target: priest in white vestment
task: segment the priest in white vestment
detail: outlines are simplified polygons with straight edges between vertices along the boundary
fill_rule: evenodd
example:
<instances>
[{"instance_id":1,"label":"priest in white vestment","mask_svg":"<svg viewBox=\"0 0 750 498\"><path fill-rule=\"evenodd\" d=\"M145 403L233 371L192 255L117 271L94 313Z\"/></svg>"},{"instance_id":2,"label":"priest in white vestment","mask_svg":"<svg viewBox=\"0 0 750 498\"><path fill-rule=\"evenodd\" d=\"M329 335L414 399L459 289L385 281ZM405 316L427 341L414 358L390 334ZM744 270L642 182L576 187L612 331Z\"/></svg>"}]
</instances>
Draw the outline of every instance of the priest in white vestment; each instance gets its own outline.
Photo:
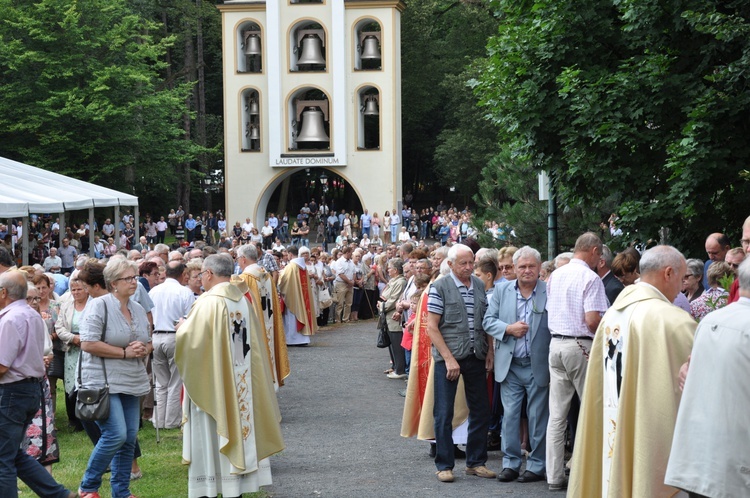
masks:
<instances>
[{"instance_id":1,"label":"priest in white vestment","mask_svg":"<svg viewBox=\"0 0 750 498\"><path fill-rule=\"evenodd\" d=\"M310 344L310 336L315 334L317 330L314 299L311 280L308 275L307 268L304 257L297 257L297 248L293 246L287 249L293 257L280 274L278 286L284 302L283 320L287 345L297 346Z\"/></svg>"},{"instance_id":2,"label":"priest in white vestment","mask_svg":"<svg viewBox=\"0 0 750 498\"><path fill-rule=\"evenodd\" d=\"M260 337L261 327L253 309L241 290L229 283L234 268L232 260L225 255L210 255L203 263L201 281L206 292L197 299L186 320L178 325L175 359L183 379L186 392L183 402L183 462L188 465L188 497L234 497L257 491L261 487L272 483L268 457L283 450L284 446L279 424L280 414L270 375L270 365Z\"/></svg>"},{"instance_id":3,"label":"priest in white vestment","mask_svg":"<svg viewBox=\"0 0 750 498\"><path fill-rule=\"evenodd\" d=\"M275 390L284 385L284 380L290 373L290 369L278 294L271 274L258 264L258 253L256 247L252 244L246 244L238 247L236 257L241 273L232 277L232 283L243 289L238 283L242 282L247 288L246 297L248 297L261 324L262 334L268 354Z\"/></svg>"},{"instance_id":4,"label":"priest in white vestment","mask_svg":"<svg viewBox=\"0 0 750 498\"><path fill-rule=\"evenodd\" d=\"M680 490L665 485L664 480L676 415L680 400L679 369L690 353L696 323L689 314L671 303L679 292L687 269L684 256L672 246L659 245L645 252L640 262L641 282L626 287L602 318L591 348L571 469L568 497L674 497Z\"/></svg>"}]
</instances>

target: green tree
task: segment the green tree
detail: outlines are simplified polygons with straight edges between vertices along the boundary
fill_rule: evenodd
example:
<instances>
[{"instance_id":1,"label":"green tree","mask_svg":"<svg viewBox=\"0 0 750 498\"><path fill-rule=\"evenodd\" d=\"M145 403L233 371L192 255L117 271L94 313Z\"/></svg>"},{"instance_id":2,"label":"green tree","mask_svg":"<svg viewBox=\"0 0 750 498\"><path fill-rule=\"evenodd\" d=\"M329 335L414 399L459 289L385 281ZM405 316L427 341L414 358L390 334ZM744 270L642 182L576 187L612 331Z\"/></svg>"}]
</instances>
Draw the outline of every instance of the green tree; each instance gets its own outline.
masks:
<instances>
[{"instance_id":1,"label":"green tree","mask_svg":"<svg viewBox=\"0 0 750 498\"><path fill-rule=\"evenodd\" d=\"M69 0L42 0L33 3L10 0L0 0L0 90L0 154L142 196L146 205L165 197L175 182L175 164L194 158L200 149L183 139L179 120L190 86L164 87L162 75L166 70L165 53L174 40L172 36L161 36L158 24L138 14L123 0L91 0L84 2Z\"/></svg>"},{"instance_id":2,"label":"green tree","mask_svg":"<svg viewBox=\"0 0 750 498\"><path fill-rule=\"evenodd\" d=\"M497 22L483 2L434 0L415 0L409 2L402 21L402 113L404 191L414 191L416 201L426 203L446 191L447 187L456 186L459 193L467 199L473 191L468 188L476 178L490 155L486 150L495 144L493 129L481 120L481 110L476 108L477 99L466 85L467 75L463 74L472 60L484 54L487 37L496 30Z\"/></svg>"},{"instance_id":3,"label":"green tree","mask_svg":"<svg viewBox=\"0 0 750 498\"><path fill-rule=\"evenodd\" d=\"M750 149L746 139L750 99L746 92L749 45L747 16L750 5L747 1L724 2L680 0L664 2L579 0L516 2L502 0L491 3L500 15L501 27L488 43L488 57L477 64L482 74L473 82L478 95L501 129L501 145L516 155L528 158L534 170L550 170L558 188L560 205L599 211L603 199L614 198L626 230L639 230L644 239L658 237L659 227L671 228L671 242L699 255L705 234L716 230L736 234L746 211L736 209L737 202L749 193L744 167Z\"/></svg>"}]
</instances>

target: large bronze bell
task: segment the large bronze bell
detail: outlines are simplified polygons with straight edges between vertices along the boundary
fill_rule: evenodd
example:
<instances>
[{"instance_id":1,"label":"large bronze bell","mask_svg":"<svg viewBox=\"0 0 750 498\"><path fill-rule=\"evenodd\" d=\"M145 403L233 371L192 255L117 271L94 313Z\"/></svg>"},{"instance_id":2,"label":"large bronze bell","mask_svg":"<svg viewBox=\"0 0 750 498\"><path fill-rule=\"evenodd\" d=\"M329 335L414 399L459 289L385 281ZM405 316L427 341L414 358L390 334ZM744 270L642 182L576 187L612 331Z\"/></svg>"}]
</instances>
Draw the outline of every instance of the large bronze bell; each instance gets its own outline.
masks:
<instances>
[{"instance_id":1,"label":"large bronze bell","mask_svg":"<svg viewBox=\"0 0 750 498\"><path fill-rule=\"evenodd\" d=\"M249 34L245 37L244 54L247 56L257 55L261 55L262 51L261 48L260 37L256 34Z\"/></svg>"},{"instance_id":2,"label":"large bronze bell","mask_svg":"<svg viewBox=\"0 0 750 498\"><path fill-rule=\"evenodd\" d=\"M299 143L315 142L316 143L330 143L330 139L325 130L324 114L319 107L308 107L301 113L301 129L295 141Z\"/></svg>"},{"instance_id":3,"label":"large bronze bell","mask_svg":"<svg viewBox=\"0 0 750 498\"><path fill-rule=\"evenodd\" d=\"M378 46L378 41L376 36L369 35L364 38L362 46L361 60L381 60L381 54L380 50Z\"/></svg>"},{"instance_id":4,"label":"large bronze bell","mask_svg":"<svg viewBox=\"0 0 750 498\"><path fill-rule=\"evenodd\" d=\"M302 39L299 52L299 58L297 62L298 65L325 65L326 62L324 58L322 48L323 46L321 38L315 34L306 34Z\"/></svg>"}]
</instances>

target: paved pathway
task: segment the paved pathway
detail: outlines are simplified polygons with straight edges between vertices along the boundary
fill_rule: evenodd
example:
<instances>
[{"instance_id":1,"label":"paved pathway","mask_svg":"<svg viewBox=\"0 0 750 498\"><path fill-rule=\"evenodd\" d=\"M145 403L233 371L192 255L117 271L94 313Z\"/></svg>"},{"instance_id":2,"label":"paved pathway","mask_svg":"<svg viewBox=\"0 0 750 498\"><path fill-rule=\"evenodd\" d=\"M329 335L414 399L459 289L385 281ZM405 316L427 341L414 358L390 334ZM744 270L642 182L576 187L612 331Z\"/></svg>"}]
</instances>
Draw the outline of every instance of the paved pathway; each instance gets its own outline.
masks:
<instances>
[{"instance_id":1,"label":"paved pathway","mask_svg":"<svg viewBox=\"0 0 750 498\"><path fill-rule=\"evenodd\" d=\"M376 338L375 321L336 326L313 337L309 347L289 347L292 373L278 393L283 420L282 427L286 445L285 451L272 458L273 485L264 489L273 497L383 497L440 496L463 497L490 496L565 496L560 492L549 492L545 482L527 484L509 483L463 475L464 461L457 461L455 483L441 483L436 480L434 462L428 455L429 446L426 442L400 437L400 428L404 400L397 392L405 387L404 381L387 379L382 372L389 364L388 352L375 347ZM490 452L488 467L496 472L502 469L501 452Z\"/></svg>"}]
</instances>

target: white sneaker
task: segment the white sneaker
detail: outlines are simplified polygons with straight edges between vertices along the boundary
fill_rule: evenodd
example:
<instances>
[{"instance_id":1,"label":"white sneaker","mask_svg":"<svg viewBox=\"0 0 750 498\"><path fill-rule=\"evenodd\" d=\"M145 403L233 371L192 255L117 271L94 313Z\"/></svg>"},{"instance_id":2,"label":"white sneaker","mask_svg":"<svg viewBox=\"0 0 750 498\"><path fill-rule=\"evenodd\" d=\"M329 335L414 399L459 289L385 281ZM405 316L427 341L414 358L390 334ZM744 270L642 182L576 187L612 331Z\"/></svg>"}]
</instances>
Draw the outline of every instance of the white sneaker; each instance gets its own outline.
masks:
<instances>
[{"instance_id":1,"label":"white sneaker","mask_svg":"<svg viewBox=\"0 0 750 498\"><path fill-rule=\"evenodd\" d=\"M388 374L387 375L388 378L391 379L406 379L409 377L405 374L397 374L395 371Z\"/></svg>"}]
</instances>

